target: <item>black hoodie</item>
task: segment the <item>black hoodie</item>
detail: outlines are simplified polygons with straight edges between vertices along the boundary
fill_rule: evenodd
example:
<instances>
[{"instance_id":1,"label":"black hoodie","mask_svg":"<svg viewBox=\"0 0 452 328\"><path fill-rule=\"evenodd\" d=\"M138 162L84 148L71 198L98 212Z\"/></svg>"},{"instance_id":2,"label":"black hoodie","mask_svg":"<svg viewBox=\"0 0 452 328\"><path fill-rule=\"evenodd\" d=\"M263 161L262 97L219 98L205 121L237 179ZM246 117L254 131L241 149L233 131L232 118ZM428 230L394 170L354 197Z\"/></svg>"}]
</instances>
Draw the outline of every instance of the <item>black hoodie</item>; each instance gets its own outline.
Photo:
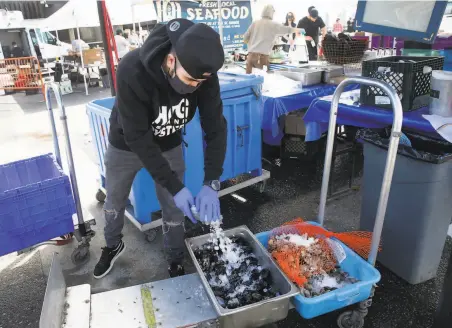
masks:
<instances>
[{"instance_id":1,"label":"black hoodie","mask_svg":"<svg viewBox=\"0 0 452 328\"><path fill-rule=\"evenodd\" d=\"M161 153L181 145L182 139L181 129L193 118L198 106L207 146L204 163L205 181L216 180L221 176L225 156L227 136L226 123L224 117L218 75L213 75L200 86L194 93L183 95L176 93L169 83L162 69L164 59L171 49L171 45L165 25L158 25L148 37L142 48L131 51L122 58L117 70L117 95L110 119L109 143L114 147L136 153L155 181L167 189L173 195L177 194L184 186Z\"/></svg>"}]
</instances>

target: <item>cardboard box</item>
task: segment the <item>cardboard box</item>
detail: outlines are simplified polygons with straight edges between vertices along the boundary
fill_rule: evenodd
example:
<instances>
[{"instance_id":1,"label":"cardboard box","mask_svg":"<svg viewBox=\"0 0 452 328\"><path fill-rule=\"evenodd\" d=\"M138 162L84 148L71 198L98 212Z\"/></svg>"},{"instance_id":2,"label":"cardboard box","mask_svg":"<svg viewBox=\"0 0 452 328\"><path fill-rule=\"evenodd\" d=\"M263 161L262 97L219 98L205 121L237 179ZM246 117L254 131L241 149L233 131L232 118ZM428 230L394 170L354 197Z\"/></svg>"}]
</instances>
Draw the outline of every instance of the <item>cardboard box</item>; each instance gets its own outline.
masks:
<instances>
[{"instance_id":1,"label":"cardboard box","mask_svg":"<svg viewBox=\"0 0 452 328\"><path fill-rule=\"evenodd\" d=\"M95 49L91 49L83 50L83 61L85 65L92 64L100 63L104 63L104 58L102 54L102 49L98 48L93 48Z\"/></svg>"},{"instance_id":2,"label":"cardboard box","mask_svg":"<svg viewBox=\"0 0 452 328\"><path fill-rule=\"evenodd\" d=\"M305 136L306 134L306 127L303 118L305 114L305 110L299 110L290 113L286 116L285 121L285 129L284 131L286 135L292 135Z\"/></svg>"}]
</instances>

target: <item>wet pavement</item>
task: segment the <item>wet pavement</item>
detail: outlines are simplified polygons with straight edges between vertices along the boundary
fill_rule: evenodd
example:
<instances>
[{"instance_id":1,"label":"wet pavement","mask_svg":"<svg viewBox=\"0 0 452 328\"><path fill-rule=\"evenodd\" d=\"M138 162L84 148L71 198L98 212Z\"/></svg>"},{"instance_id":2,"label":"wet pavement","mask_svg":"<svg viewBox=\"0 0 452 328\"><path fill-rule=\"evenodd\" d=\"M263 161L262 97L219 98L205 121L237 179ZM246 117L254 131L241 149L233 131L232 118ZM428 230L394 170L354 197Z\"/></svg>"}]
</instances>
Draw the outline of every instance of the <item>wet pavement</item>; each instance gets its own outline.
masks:
<instances>
[{"instance_id":1,"label":"wet pavement","mask_svg":"<svg viewBox=\"0 0 452 328\"><path fill-rule=\"evenodd\" d=\"M98 224L94 228L97 234L92 243L90 260L83 266L74 266L69 257L76 243L61 247L47 246L20 256L12 254L0 258L0 328L38 327L41 307L50 263L54 252L58 252L57 257L62 265L68 286L89 283L95 293L167 278L166 265L163 255L160 232L155 242L149 243L138 229L127 221L124 230L124 240L127 247L126 254L119 259L111 273L102 280L92 278L92 271L100 256L101 248L104 244L102 233L104 224L101 207L94 198L98 185L98 177L95 153L91 140L84 106L88 100L109 96L105 90L91 89L92 95L87 97L82 94L66 95L64 99L67 108L83 208L96 219ZM315 220L317 215L321 178L321 161L303 162L283 161L282 166L266 164L272 175L264 192L260 193L259 186L252 186L237 192L240 199L225 195L221 200L225 229L246 224L254 233L269 230L289 220L299 217L309 220ZM448 237L437 277L425 283L413 286L405 282L378 264L382 277L365 322L365 328L426 328L431 325L442 285L442 281L447 265L446 260L452 250L452 239ZM39 96L17 96L0 97L0 143L1 163L17 160L52 151L52 141L46 112ZM358 187L348 195L328 203L325 224L327 228L339 232L359 229L361 194L359 190L360 178L354 181ZM287 319L278 323L278 327L335 328L338 315L344 311L339 311L309 320L304 320L292 309ZM346 160L339 159L336 170L340 173L341 183L346 183ZM189 231L189 235L200 233L199 229L195 227ZM194 269L187 258L187 271L191 273Z\"/></svg>"}]
</instances>

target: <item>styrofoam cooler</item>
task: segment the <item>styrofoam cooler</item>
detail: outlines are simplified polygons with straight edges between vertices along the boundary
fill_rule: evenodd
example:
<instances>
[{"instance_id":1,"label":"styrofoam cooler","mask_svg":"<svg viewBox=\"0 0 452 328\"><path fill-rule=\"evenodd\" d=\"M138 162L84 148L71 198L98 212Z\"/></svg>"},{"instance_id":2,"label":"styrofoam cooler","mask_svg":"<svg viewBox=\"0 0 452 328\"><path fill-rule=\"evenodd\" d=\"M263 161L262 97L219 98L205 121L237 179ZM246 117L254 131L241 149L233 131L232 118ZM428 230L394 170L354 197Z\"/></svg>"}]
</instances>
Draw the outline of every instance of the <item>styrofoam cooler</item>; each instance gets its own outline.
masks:
<instances>
[{"instance_id":1,"label":"styrofoam cooler","mask_svg":"<svg viewBox=\"0 0 452 328\"><path fill-rule=\"evenodd\" d=\"M223 166L224 172L221 178L221 182L249 172L259 176L262 172L261 153L261 110L259 106L260 89L264 78L251 75L242 75L227 73L219 73L220 84L224 115L228 124L227 149L225 161ZM194 195L201 189L204 178L204 149L203 132L200 124L199 111L187 125L183 137L186 145L183 146L186 169L184 183ZM87 108L91 129L91 133L98 157L100 175L105 178L104 156L108 145L109 117L114 104L114 98L105 98L88 103ZM154 181L146 169L142 169L136 175L129 198L134 210L134 217L142 224L151 222L151 213L161 209L156 196Z\"/></svg>"}]
</instances>

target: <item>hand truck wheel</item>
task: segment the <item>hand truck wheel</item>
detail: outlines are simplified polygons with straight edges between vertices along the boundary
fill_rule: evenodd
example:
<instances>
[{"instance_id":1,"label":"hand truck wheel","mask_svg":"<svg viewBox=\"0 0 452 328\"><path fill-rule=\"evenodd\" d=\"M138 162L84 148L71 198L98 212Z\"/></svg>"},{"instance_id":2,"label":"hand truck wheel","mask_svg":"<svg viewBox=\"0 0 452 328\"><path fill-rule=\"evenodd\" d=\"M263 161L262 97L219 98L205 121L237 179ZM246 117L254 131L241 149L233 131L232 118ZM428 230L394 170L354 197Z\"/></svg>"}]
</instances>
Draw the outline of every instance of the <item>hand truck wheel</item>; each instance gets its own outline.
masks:
<instances>
[{"instance_id":1,"label":"hand truck wheel","mask_svg":"<svg viewBox=\"0 0 452 328\"><path fill-rule=\"evenodd\" d=\"M95 196L97 201L101 203L105 202L106 196L106 194L100 189L99 189L96 194Z\"/></svg>"},{"instance_id":2,"label":"hand truck wheel","mask_svg":"<svg viewBox=\"0 0 452 328\"><path fill-rule=\"evenodd\" d=\"M348 311L343 313L338 317L337 322L339 328L363 328L364 326L364 317L361 316L353 311Z\"/></svg>"},{"instance_id":3,"label":"hand truck wheel","mask_svg":"<svg viewBox=\"0 0 452 328\"><path fill-rule=\"evenodd\" d=\"M157 236L157 232L156 229L150 229L152 230L148 230L144 232L146 240L150 243L151 243L155 240Z\"/></svg>"},{"instance_id":4,"label":"hand truck wheel","mask_svg":"<svg viewBox=\"0 0 452 328\"><path fill-rule=\"evenodd\" d=\"M81 244L72 252L71 257L72 263L75 265L82 265L88 262L90 258L90 256L89 245L83 244Z\"/></svg>"}]
</instances>

